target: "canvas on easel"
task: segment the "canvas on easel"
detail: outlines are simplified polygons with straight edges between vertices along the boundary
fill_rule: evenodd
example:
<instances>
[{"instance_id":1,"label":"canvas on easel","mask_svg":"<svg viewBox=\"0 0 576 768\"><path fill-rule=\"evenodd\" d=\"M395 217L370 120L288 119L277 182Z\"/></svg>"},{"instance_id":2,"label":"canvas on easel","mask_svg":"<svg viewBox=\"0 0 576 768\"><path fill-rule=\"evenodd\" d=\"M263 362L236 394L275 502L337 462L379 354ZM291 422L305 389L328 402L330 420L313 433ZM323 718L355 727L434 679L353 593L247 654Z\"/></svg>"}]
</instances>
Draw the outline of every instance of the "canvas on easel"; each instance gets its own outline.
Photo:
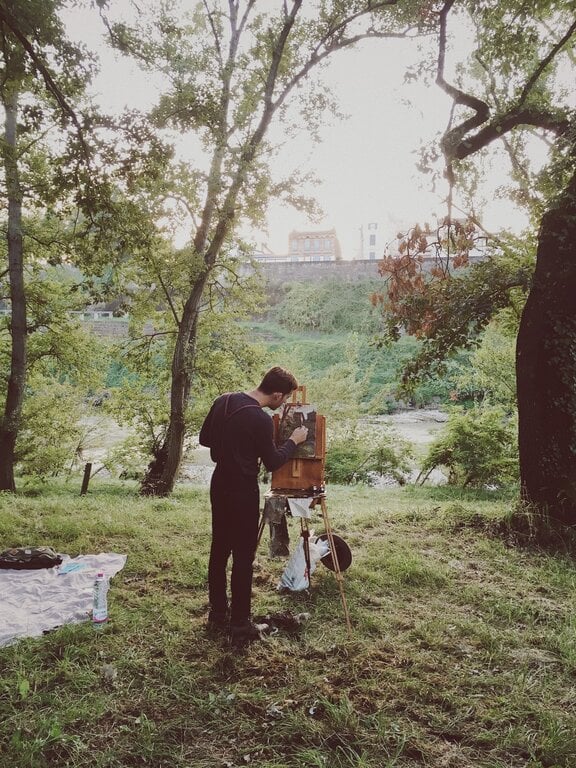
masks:
<instances>
[{"instance_id":1,"label":"canvas on easel","mask_svg":"<svg viewBox=\"0 0 576 768\"><path fill-rule=\"evenodd\" d=\"M277 429L277 443L282 444L287 440L295 429L302 426L308 428L308 433L306 441L297 446L293 458L304 458L309 459L320 458L317 454L316 425L317 414L315 406L307 404L289 404L283 411L279 419Z\"/></svg>"},{"instance_id":2,"label":"canvas on easel","mask_svg":"<svg viewBox=\"0 0 576 768\"><path fill-rule=\"evenodd\" d=\"M306 387L299 387L294 394L292 402L284 404L282 414L275 414L273 418L276 443L281 445L297 427L304 426L309 430L306 441L298 446L293 457L281 467L272 473L271 490L276 491L285 491L307 493L312 489L324 489L326 441L325 436L325 417L317 413L315 406L306 402Z\"/></svg>"}]
</instances>

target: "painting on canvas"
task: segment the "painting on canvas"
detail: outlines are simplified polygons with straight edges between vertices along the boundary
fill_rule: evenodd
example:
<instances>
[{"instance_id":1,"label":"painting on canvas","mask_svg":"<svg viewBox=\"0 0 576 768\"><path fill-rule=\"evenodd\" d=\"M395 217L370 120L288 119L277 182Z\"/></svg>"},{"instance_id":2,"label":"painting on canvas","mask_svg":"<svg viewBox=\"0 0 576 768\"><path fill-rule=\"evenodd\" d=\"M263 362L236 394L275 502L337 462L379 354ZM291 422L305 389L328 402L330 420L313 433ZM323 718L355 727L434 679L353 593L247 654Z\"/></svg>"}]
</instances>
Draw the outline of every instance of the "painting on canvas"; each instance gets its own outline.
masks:
<instances>
[{"instance_id":1,"label":"painting on canvas","mask_svg":"<svg viewBox=\"0 0 576 768\"><path fill-rule=\"evenodd\" d=\"M316 408L311 405L292 405L288 404L285 408L280 419L278 430L278 443L281 444L289 438L294 429L298 427L303 426L308 429L308 435L305 442L297 446L294 458L316 458Z\"/></svg>"}]
</instances>

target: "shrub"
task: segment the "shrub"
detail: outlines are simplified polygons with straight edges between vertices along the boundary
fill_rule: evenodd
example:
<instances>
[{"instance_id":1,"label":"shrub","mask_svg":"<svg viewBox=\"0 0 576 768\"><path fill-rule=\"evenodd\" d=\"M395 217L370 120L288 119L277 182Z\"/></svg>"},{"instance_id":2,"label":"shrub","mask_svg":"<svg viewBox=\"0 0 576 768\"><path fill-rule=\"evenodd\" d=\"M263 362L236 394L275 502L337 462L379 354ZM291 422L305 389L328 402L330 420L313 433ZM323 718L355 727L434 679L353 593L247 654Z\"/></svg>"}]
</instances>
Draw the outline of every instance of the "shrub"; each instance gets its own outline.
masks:
<instances>
[{"instance_id":1,"label":"shrub","mask_svg":"<svg viewBox=\"0 0 576 768\"><path fill-rule=\"evenodd\" d=\"M515 419L509 416L501 407L477 405L468 410L456 409L451 414L441 435L432 444L422 467L421 475L425 478L435 468L443 466L449 470L448 483L465 487L481 487L487 485L503 485L516 481L518 476L518 456Z\"/></svg>"},{"instance_id":2,"label":"shrub","mask_svg":"<svg viewBox=\"0 0 576 768\"><path fill-rule=\"evenodd\" d=\"M16 445L17 468L23 474L41 477L56 476L66 468L70 468L76 459L82 432L80 425L82 410L81 400L77 392L71 385L51 380L42 381L37 378L32 382L35 386L29 390L24 405L22 421L23 425L19 433Z\"/></svg>"},{"instance_id":3,"label":"shrub","mask_svg":"<svg viewBox=\"0 0 576 768\"><path fill-rule=\"evenodd\" d=\"M354 428L330 437L328 442L326 460L326 477L328 481L340 484L349 484L357 482L372 484L376 476L390 477L400 484L404 484L409 468L409 459L412 455L410 445L393 433L378 434L370 432L359 433Z\"/></svg>"},{"instance_id":4,"label":"shrub","mask_svg":"<svg viewBox=\"0 0 576 768\"><path fill-rule=\"evenodd\" d=\"M343 281L335 279L323 282L293 283L287 286L285 294L274 310L273 314L280 324L294 331L353 332L368 333L376 331L381 328L381 318L379 312L371 305L370 296L380 286L380 281L375 279L365 279L354 281Z\"/></svg>"}]
</instances>

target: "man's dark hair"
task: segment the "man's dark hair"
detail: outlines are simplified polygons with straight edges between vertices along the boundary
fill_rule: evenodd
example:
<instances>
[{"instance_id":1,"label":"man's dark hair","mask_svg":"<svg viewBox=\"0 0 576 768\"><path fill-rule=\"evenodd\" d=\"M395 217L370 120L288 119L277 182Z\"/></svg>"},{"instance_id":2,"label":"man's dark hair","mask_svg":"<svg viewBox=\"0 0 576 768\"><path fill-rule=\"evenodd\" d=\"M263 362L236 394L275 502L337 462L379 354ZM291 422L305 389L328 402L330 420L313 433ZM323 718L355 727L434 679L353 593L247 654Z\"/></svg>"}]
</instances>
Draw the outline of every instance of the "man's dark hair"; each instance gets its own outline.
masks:
<instances>
[{"instance_id":1,"label":"man's dark hair","mask_svg":"<svg viewBox=\"0 0 576 768\"><path fill-rule=\"evenodd\" d=\"M267 395L279 392L284 394L288 394L299 387L297 381L293 375L288 371L278 366L270 369L264 376L258 388L262 392Z\"/></svg>"}]
</instances>

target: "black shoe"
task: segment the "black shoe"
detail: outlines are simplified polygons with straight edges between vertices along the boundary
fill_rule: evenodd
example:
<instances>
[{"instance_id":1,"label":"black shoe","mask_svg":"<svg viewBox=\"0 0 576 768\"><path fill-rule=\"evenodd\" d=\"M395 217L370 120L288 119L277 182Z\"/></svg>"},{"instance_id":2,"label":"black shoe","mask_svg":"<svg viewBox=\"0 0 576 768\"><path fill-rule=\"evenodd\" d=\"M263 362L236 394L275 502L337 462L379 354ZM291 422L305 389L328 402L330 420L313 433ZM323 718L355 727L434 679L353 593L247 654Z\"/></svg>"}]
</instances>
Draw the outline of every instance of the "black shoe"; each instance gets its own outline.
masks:
<instances>
[{"instance_id":1,"label":"black shoe","mask_svg":"<svg viewBox=\"0 0 576 768\"><path fill-rule=\"evenodd\" d=\"M255 625L251 620L247 620L239 624L230 624L230 636L232 640L249 642L250 641L261 639L264 632L268 629L268 625L264 624Z\"/></svg>"},{"instance_id":2,"label":"black shoe","mask_svg":"<svg viewBox=\"0 0 576 768\"><path fill-rule=\"evenodd\" d=\"M229 628L229 616L227 612L222 612L211 610L208 615L207 624L207 628L212 631L227 632Z\"/></svg>"}]
</instances>

